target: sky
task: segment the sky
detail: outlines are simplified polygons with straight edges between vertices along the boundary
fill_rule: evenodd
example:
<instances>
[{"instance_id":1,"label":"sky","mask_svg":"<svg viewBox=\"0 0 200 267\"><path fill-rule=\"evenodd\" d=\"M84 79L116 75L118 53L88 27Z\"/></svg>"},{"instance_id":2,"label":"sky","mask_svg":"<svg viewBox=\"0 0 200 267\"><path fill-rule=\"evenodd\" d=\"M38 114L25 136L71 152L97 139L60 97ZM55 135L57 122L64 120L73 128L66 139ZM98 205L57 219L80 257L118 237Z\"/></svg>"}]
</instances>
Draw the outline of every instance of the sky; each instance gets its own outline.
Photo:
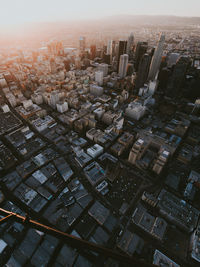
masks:
<instances>
[{"instance_id":1,"label":"sky","mask_svg":"<svg viewBox=\"0 0 200 267\"><path fill-rule=\"evenodd\" d=\"M166 15L189 16L200 16L200 0L0 0L0 26L15 25L30 22L57 21L62 20L98 19L107 16L125 14L132 15Z\"/></svg>"}]
</instances>

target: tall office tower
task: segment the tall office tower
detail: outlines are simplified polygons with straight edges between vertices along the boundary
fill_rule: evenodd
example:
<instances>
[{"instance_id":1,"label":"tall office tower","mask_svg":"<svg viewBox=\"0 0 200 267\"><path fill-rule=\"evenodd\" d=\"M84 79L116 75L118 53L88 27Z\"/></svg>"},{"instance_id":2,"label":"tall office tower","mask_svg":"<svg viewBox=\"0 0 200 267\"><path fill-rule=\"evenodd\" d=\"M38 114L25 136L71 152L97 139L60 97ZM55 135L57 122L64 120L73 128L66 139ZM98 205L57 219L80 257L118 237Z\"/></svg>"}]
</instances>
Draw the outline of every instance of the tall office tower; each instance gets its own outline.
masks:
<instances>
[{"instance_id":1,"label":"tall office tower","mask_svg":"<svg viewBox=\"0 0 200 267\"><path fill-rule=\"evenodd\" d=\"M105 54L103 56L103 62L109 65L111 64L111 55Z\"/></svg>"},{"instance_id":2,"label":"tall office tower","mask_svg":"<svg viewBox=\"0 0 200 267\"><path fill-rule=\"evenodd\" d=\"M188 68L191 63L191 61L189 57L187 56L181 56L178 60L175 66L174 67L172 75L169 79L168 85L167 88L170 91L168 92L174 96L178 96L180 93L181 87L183 83L185 78L186 72Z\"/></svg>"},{"instance_id":3,"label":"tall office tower","mask_svg":"<svg viewBox=\"0 0 200 267\"><path fill-rule=\"evenodd\" d=\"M119 42L118 50L117 65L117 69L119 72L119 64L121 55L127 54L126 53L127 45L127 41L121 40Z\"/></svg>"},{"instance_id":4,"label":"tall office tower","mask_svg":"<svg viewBox=\"0 0 200 267\"><path fill-rule=\"evenodd\" d=\"M163 50L165 39L165 35L163 34L160 35L160 39L159 41L156 49L153 56L151 63L148 79L150 80L154 80L158 72L161 62L162 58Z\"/></svg>"},{"instance_id":5,"label":"tall office tower","mask_svg":"<svg viewBox=\"0 0 200 267\"><path fill-rule=\"evenodd\" d=\"M147 80L152 56L146 53L146 54L143 55L140 61L138 71L136 80L135 84L135 88L138 89L142 87Z\"/></svg>"},{"instance_id":6,"label":"tall office tower","mask_svg":"<svg viewBox=\"0 0 200 267\"><path fill-rule=\"evenodd\" d=\"M98 84L99 85L101 86L103 83L103 72L102 71L98 71L96 72L95 73L95 80Z\"/></svg>"},{"instance_id":7,"label":"tall office tower","mask_svg":"<svg viewBox=\"0 0 200 267\"><path fill-rule=\"evenodd\" d=\"M161 69L158 76L159 84L159 85L158 89L164 91L165 91L168 85L168 82L171 74L171 70L166 67L165 67Z\"/></svg>"},{"instance_id":8,"label":"tall office tower","mask_svg":"<svg viewBox=\"0 0 200 267\"><path fill-rule=\"evenodd\" d=\"M96 56L96 45L91 45L90 48L90 58L93 60Z\"/></svg>"},{"instance_id":9,"label":"tall office tower","mask_svg":"<svg viewBox=\"0 0 200 267\"><path fill-rule=\"evenodd\" d=\"M146 42L138 42L136 47L135 58L135 70L138 71L139 64L142 57L146 52L148 47L148 43Z\"/></svg>"},{"instance_id":10,"label":"tall office tower","mask_svg":"<svg viewBox=\"0 0 200 267\"><path fill-rule=\"evenodd\" d=\"M107 55L112 55L112 50L113 46L112 48L113 44L112 40L109 40L107 46Z\"/></svg>"},{"instance_id":11,"label":"tall office tower","mask_svg":"<svg viewBox=\"0 0 200 267\"><path fill-rule=\"evenodd\" d=\"M79 41L79 45L80 51L83 51L81 52L85 51L86 46L85 41L85 37L80 37Z\"/></svg>"},{"instance_id":12,"label":"tall office tower","mask_svg":"<svg viewBox=\"0 0 200 267\"><path fill-rule=\"evenodd\" d=\"M127 51L126 52L129 56L130 54L130 53L133 47L134 41L134 36L132 32L128 38L127 47Z\"/></svg>"},{"instance_id":13,"label":"tall office tower","mask_svg":"<svg viewBox=\"0 0 200 267\"><path fill-rule=\"evenodd\" d=\"M103 72L103 75L104 77L108 75L108 64L106 64L102 63L98 65L98 70Z\"/></svg>"},{"instance_id":14,"label":"tall office tower","mask_svg":"<svg viewBox=\"0 0 200 267\"><path fill-rule=\"evenodd\" d=\"M120 56L119 71L119 75L122 79L123 78L126 76L128 63L128 55L126 54L124 54Z\"/></svg>"},{"instance_id":15,"label":"tall office tower","mask_svg":"<svg viewBox=\"0 0 200 267\"><path fill-rule=\"evenodd\" d=\"M117 51L116 46L116 41L112 41L112 56L116 56L116 49Z\"/></svg>"}]
</instances>

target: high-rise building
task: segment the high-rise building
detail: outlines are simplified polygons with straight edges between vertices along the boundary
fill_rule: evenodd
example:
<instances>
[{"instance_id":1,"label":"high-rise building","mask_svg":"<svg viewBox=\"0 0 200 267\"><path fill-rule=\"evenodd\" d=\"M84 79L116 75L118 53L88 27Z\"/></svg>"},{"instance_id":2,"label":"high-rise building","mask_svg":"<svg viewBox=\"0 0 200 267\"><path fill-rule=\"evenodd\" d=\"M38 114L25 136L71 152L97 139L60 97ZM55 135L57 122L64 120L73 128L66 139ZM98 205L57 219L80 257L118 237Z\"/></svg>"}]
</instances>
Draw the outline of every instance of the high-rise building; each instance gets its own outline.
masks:
<instances>
[{"instance_id":1,"label":"high-rise building","mask_svg":"<svg viewBox=\"0 0 200 267\"><path fill-rule=\"evenodd\" d=\"M138 42L136 47L135 54L135 70L138 71L139 64L142 57L146 52L148 47L148 43L146 42Z\"/></svg>"},{"instance_id":2,"label":"high-rise building","mask_svg":"<svg viewBox=\"0 0 200 267\"><path fill-rule=\"evenodd\" d=\"M79 47L81 52L85 51L86 45L85 41L85 37L83 37L81 36L79 40Z\"/></svg>"},{"instance_id":3,"label":"high-rise building","mask_svg":"<svg viewBox=\"0 0 200 267\"><path fill-rule=\"evenodd\" d=\"M178 53L172 53L168 55L167 60L167 67L171 67L170 68L174 65L175 65L177 61L180 56L180 54Z\"/></svg>"},{"instance_id":4,"label":"high-rise building","mask_svg":"<svg viewBox=\"0 0 200 267\"><path fill-rule=\"evenodd\" d=\"M178 96L180 92L182 84L183 84L185 78L186 72L190 63L191 63L190 58L187 56L181 56L178 60L175 66L174 67L172 75L169 79L168 85L167 88L173 96Z\"/></svg>"},{"instance_id":5,"label":"high-rise building","mask_svg":"<svg viewBox=\"0 0 200 267\"><path fill-rule=\"evenodd\" d=\"M150 69L151 57L152 59L151 55L150 55L146 53L146 54L143 55L139 64L139 66L136 80L135 84L135 88L138 89L142 87L147 80L148 77L149 67Z\"/></svg>"},{"instance_id":6,"label":"high-rise building","mask_svg":"<svg viewBox=\"0 0 200 267\"><path fill-rule=\"evenodd\" d=\"M95 73L95 80L98 84L99 85L101 86L103 83L103 72L102 71L98 71L96 72Z\"/></svg>"},{"instance_id":7,"label":"high-rise building","mask_svg":"<svg viewBox=\"0 0 200 267\"><path fill-rule=\"evenodd\" d=\"M112 40L109 40L107 46L107 53L108 55L112 55L112 48L113 44Z\"/></svg>"},{"instance_id":8,"label":"high-rise building","mask_svg":"<svg viewBox=\"0 0 200 267\"><path fill-rule=\"evenodd\" d=\"M163 50L165 39L165 35L163 34L161 34L160 37L158 44L153 56L151 63L148 79L150 80L154 80L158 72L161 62L162 58Z\"/></svg>"},{"instance_id":9,"label":"high-rise building","mask_svg":"<svg viewBox=\"0 0 200 267\"><path fill-rule=\"evenodd\" d=\"M96 56L96 45L91 45L90 48L90 58L93 60Z\"/></svg>"},{"instance_id":10,"label":"high-rise building","mask_svg":"<svg viewBox=\"0 0 200 267\"><path fill-rule=\"evenodd\" d=\"M130 53L133 47L134 41L134 36L132 32L128 38L127 46L127 50L126 52L130 57Z\"/></svg>"},{"instance_id":11,"label":"high-rise building","mask_svg":"<svg viewBox=\"0 0 200 267\"><path fill-rule=\"evenodd\" d=\"M112 43L112 56L116 56L117 55L116 52L117 52L116 45L117 47L116 41L113 40Z\"/></svg>"},{"instance_id":12,"label":"high-rise building","mask_svg":"<svg viewBox=\"0 0 200 267\"><path fill-rule=\"evenodd\" d=\"M120 56L126 54L127 45L127 41L121 40L119 42L118 50L117 65L117 70L119 70L119 68Z\"/></svg>"},{"instance_id":13,"label":"high-rise building","mask_svg":"<svg viewBox=\"0 0 200 267\"><path fill-rule=\"evenodd\" d=\"M119 71L119 75L122 79L123 78L126 76L128 63L128 56L129 55L125 54L120 56Z\"/></svg>"},{"instance_id":14,"label":"high-rise building","mask_svg":"<svg viewBox=\"0 0 200 267\"><path fill-rule=\"evenodd\" d=\"M111 64L111 55L105 54L104 53L103 60L104 62L109 65Z\"/></svg>"},{"instance_id":15,"label":"high-rise building","mask_svg":"<svg viewBox=\"0 0 200 267\"><path fill-rule=\"evenodd\" d=\"M108 64L102 63L98 65L98 70L103 72L103 75L104 77L108 75Z\"/></svg>"},{"instance_id":16,"label":"high-rise building","mask_svg":"<svg viewBox=\"0 0 200 267\"><path fill-rule=\"evenodd\" d=\"M104 62L107 62L105 63L110 64L112 62L113 48L113 44L112 40L109 40L107 46L107 50L105 55L104 53Z\"/></svg>"}]
</instances>

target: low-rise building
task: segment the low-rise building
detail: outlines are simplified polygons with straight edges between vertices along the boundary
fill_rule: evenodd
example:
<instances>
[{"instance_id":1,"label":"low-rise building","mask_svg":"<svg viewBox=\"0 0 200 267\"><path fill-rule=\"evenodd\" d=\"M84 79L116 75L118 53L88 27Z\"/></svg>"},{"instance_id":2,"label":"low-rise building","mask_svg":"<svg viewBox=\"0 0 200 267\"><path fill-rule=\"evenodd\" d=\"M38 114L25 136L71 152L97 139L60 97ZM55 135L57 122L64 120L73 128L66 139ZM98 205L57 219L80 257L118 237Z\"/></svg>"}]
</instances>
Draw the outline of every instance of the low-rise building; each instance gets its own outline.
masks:
<instances>
[{"instance_id":1,"label":"low-rise building","mask_svg":"<svg viewBox=\"0 0 200 267\"><path fill-rule=\"evenodd\" d=\"M103 153L103 147L97 144L95 144L95 145L87 149L87 154L89 154L92 158L96 158L97 157L101 154Z\"/></svg>"}]
</instances>

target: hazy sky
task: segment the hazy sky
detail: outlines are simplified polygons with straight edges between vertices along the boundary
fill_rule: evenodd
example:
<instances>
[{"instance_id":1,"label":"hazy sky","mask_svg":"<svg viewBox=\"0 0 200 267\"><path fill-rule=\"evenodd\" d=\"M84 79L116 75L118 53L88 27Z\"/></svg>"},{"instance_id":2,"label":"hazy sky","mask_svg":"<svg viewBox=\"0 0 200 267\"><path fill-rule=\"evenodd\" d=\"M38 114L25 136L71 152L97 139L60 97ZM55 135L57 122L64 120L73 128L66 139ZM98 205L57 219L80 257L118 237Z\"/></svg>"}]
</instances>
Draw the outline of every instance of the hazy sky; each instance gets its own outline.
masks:
<instances>
[{"instance_id":1,"label":"hazy sky","mask_svg":"<svg viewBox=\"0 0 200 267\"><path fill-rule=\"evenodd\" d=\"M120 14L134 14L138 15L142 14L153 15L167 15L190 16L200 16L200 0L0 0L0 25L10 25L27 22L44 21L50 21L70 19L79 19L102 18L100 17Z\"/></svg>"}]
</instances>

